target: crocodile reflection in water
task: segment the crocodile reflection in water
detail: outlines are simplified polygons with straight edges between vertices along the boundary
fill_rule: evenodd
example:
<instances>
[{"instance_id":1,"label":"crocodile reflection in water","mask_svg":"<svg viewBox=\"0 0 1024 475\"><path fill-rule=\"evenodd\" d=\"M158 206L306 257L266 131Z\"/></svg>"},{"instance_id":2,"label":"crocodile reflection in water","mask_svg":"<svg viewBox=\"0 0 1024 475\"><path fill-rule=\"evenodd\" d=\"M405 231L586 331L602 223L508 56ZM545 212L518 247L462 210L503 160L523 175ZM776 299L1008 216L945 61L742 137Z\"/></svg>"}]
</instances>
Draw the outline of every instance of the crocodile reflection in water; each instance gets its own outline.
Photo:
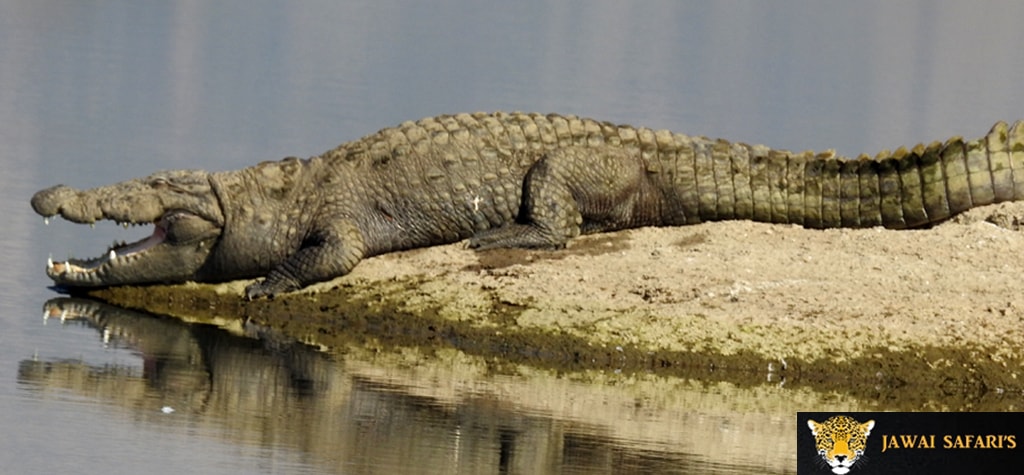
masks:
<instances>
[{"instance_id":1,"label":"crocodile reflection in water","mask_svg":"<svg viewBox=\"0 0 1024 475\"><path fill-rule=\"evenodd\" d=\"M455 402L424 394L421 383L404 383L382 368L366 368L357 372L303 345L278 342L270 346L259 340L233 335L209 325L194 325L78 298L56 298L44 304L45 316L73 324L78 321L98 331L109 346L129 348L139 353L144 362L141 372L136 368L113 365L93 366L71 359L43 361L23 360L19 368L19 384L37 390L70 390L105 403L129 408L136 419L155 424L171 424L185 416L190 427L212 427L209 433L223 434L237 443L260 443L297 448L334 469L350 466L353 460L406 460L410 467L428 465L451 474L471 466L476 471L547 472L569 465L600 471L616 471L618 464L626 463L656 471L669 467L686 467L690 456L683 453L623 446L622 439L607 435L607 428L524 413L509 402L478 394ZM168 417L159 410L164 406L175 408L174 417ZM615 457L594 457L594 453L619 454ZM451 443L423 443L424 439Z\"/></svg>"}]
</instances>

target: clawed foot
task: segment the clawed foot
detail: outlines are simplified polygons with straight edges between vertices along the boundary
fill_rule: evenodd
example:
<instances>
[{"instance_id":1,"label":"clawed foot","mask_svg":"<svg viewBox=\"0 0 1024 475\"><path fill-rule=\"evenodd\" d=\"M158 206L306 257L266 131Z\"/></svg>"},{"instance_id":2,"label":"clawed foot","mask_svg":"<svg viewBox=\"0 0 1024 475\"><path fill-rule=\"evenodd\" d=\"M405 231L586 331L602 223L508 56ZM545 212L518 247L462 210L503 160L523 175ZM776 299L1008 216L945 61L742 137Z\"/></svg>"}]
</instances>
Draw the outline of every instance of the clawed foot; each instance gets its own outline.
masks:
<instances>
[{"instance_id":1,"label":"clawed foot","mask_svg":"<svg viewBox=\"0 0 1024 475\"><path fill-rule=\"evenodd\" d=\"M301 287L296 284L290 284L284 281L268 278L248 285L245 290L245 296L249 301L261 298L273 299L277 295L297 290Z\"/></svg>"},{"instance_id":2,"label":"clawed foot","mask_svg":"<svg viewBox=\"0 0 1024 475\"><path fill-rule=\"evenodd\" d=\"M274 297L275 293L268 286L264 285L266 281L264 280L249 285L246 287L245 292L246 299L250 301L264 297L271 299Z\"/></svg>"}]
</instances>

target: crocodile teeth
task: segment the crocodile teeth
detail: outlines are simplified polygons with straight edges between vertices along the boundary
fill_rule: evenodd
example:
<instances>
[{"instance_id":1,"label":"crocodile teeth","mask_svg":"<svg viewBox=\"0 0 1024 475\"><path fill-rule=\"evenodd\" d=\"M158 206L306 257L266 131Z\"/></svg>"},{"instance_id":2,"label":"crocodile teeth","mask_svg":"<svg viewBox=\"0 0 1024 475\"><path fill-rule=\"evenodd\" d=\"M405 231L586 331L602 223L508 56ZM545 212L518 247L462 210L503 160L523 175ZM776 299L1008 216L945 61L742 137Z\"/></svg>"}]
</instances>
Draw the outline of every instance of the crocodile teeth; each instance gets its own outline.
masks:
<instances>
[{"instance_id":1,"label":"crocodile teeth","mask_svg":"<svg viewBox=\"0 0 1024 475\"><path fill-rule=\"evenodd\" d=\"M53 310L44 310L43 315L43 320L44 326L48 322L50 318L54 318L59 315ZM66 321L67 315L67 310L61 310L59 314L60 319L63 324Z\"/></svg>"},{"instance_id":2,"label":"crocodile teeth","mask_svg":"<svg viewBox=\"0 0 1024 475\"><path fill-rule=\"evenodd\" d=\"M52 269L54 265L52 257L52 255L50 255L47 260L47 267L48 269Z\"/></svg>"},{"instance_id":3,"label":"crocodile teeth","mask_svg":"<svg viewBox=\"0 0 1024 475\"><path fill-rule=\"evenodd\" d=\"M114 249L111 249L108 254L108 259L109 261L113 261L116 260L117 256L117 255Z\"/></svg>"},{"instance_id":4,"label":"crocodile teeth","mask_svg":"<svg viewBox=\"0 0 1024 475\"><path fill-rule=\"evenodd\" d=\"M44 217L44 225L49 225L49 219L48 217Z\"/></svg>"}]
</instances>

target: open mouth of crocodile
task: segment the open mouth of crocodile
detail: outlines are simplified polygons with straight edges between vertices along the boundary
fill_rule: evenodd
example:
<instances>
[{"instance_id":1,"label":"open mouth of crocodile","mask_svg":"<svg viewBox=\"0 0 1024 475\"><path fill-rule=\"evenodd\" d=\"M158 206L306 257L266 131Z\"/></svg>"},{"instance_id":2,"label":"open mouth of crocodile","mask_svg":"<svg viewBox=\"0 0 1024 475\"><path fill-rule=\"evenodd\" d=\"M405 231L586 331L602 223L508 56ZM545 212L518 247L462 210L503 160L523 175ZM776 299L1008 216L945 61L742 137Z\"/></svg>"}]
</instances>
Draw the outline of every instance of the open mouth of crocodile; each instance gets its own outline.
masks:
<instances>
[{"instance_id":1,"label":"open mouth of crocodile","mask_svg":"<svg viewBox=\"0 0 1024 475\"><path fill-rule=\"evenodd\" d=\"M94 274L100 274L103 270L111 267L130 263L138 259L151 249L165 242L169 221L175 219L174 213L168 213L152 223L153 227L153 233L146 238L130 243L123 241L112 243L102 256L89 259L81 259L69 258L62 262L55 262L52 257L47 260L47 274L51 277L76 280L76 274L79 278ZM126 223L116 223L125 228L143 225L139 223Z\"/></svg>"},{"instance_id":2,"label":"open mouth of crocodile","mask_svg":"<svg viewBox=\"0 0 1024 475\"><path fill-rule=\"evenodd\" d=\"M152 234L133 243L115 242L99 257L88 259L69 258L60 262L48 259L46 273L58 286L77 287L97 287L118 285L183 282L195 278L215 246L222 232L221 224L185 210L176 209L167 211L153 222L125 222L114 219L101 219L114 222L124 227L152 225Z\"/></svg>"},{"instance_id":3,"label":"open mouth of crocodile","mask_svg":"<svg viewBox=\"0 0 1024 475\"><path fill-rule=\"evenodd\" d=\"M48 259L46 273L58 285L87 287L164 282L179 282L190 279L202 265L221 233L220 225L183 209L168 211L151 223L125 222L111 220L124 227L152 225L153 231L149 236L131 243L115 242L99 257L88 259L69 258L60 262Z\"/></svg>"}]
</instances>

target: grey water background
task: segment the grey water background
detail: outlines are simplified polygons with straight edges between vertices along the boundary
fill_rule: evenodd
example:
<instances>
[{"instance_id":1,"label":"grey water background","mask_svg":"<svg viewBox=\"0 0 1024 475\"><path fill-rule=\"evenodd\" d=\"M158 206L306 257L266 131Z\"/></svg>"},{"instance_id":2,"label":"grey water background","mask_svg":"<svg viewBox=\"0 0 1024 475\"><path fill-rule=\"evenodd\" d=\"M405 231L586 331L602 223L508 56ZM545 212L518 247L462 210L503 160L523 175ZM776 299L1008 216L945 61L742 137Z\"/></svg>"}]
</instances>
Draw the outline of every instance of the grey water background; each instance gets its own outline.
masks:
<instances>
[{"instance_id":1,"label":"grey water background","mask_svg":"<svg viewBox=\"0 0 1024 475\"><path fill-rule=\"evenodd\" d=\"M449 112L507 110L572 113L600 119L802 150L832 148L847 156L958 135L980 136L997 120L1024 119L1024 3L1010 1L714 2L640 1L413 2L376 0L343 2L222 1L218 2L0 1L0 199L5 272L0 273L0 473L266 473L491 472L510 467L557 470L746 472L757 460L735 460L685 447L656 453L634 451L634 439L576 438L579 450L556 465L531 465L522 458L550 458L541 444L523 444L516 464L503 459L512 436L489 426L491 417L528 421L522 433L560 423L543 414L497 413L477 406L435 407L413 396L350 376L346 365L303 354L281 357L252 342L164 321L136 331L150 336L131 340L89 325L41 319L43 302L54 296L42 271L47 255L96 255L112 240L142 237L55 221L46 227L27 204L33 191L58 183L88 188L171 168L233 169L290 155L309 156L398 122ZM227 383L197 379L192 359L221 362L244 357L235 367L252 370ZM336 441L312 440L336 427L338 432L360 428ZM190 413L212 407L214 423L199 423ZM153 358L148 352L166 342L173 358ZM787 466L794 454L757 454ZM345 387L345 405L323 386ZM774 415L785 433L793 422L787 413ZM260 398L279 393L286 403L264 403ZM226 385L236 392L209 391L210 384ZM191 394L213 394L212 400L190 400ZM254 431L251 426L275 426L280 430ZM678 423L679 432L701 430Z\"/></svg>"}]
</instances>

